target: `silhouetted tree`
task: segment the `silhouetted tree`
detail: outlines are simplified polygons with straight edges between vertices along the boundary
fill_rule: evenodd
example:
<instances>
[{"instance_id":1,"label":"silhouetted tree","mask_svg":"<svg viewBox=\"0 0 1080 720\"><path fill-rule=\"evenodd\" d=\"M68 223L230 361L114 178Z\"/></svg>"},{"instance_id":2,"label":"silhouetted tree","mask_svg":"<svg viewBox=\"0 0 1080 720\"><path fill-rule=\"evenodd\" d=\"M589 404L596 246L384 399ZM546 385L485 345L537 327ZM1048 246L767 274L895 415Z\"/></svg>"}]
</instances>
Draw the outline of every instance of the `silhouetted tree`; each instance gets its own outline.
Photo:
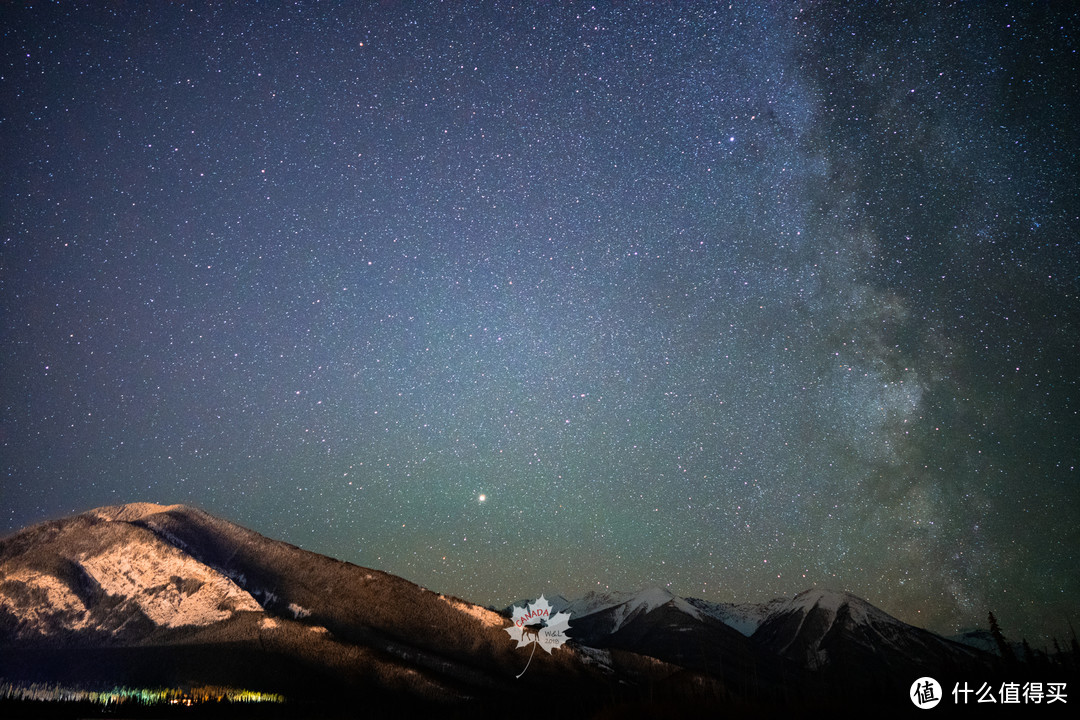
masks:
<instances>
[{"instance_id":1,"label":"silhouetted tree","mask_svg":"<svg viewBox=\"0 0 1080 720\"><path fill-rule=\"evenodd\" d=\"M1070 630L1072 631L1071 648L1067 662L1068 668L1075 670L1080 662L1080 643L1078 643L1076 632L1070 621Z\"/></svg>"},{"instance_id":2,"label":"silhouetted tree","mask_svg":"<svg viewBox=\"0 0 1080 720\"><path fill-rule=\"evenodd\" d=\"M1016 661L1016 657L1011 648L1008 644L998 624L997 620L992 611L989 614L990 632L998 647L1001 656L1007 665L1015 665Z\"/></svg>"}]
</instances>

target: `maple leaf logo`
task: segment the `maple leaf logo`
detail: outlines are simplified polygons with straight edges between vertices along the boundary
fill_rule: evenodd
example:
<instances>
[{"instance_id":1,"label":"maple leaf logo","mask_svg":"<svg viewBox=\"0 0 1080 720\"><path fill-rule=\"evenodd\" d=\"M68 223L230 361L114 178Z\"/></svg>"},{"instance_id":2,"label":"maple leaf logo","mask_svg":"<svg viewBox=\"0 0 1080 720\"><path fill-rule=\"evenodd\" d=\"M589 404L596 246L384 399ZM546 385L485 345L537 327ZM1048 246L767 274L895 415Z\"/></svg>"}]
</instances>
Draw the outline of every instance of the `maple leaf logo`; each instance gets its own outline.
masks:
<instances>
[{"instance_id":1,"label":"maple leaf logo","mask_svg":"<svg viewBox=\"0 0 1080 720\"><path fill-rule=\"evenodd\" d=\"M565 633L569 628L570 613L562 612L552 615L552 608L542 594L539 599L523 608L514 606L511 611L512 626L504 629L517 644L517 649L533 645L529 660L525 668L517 677L521 677L527 669L538 645L549 654L556 648L560 647L569 639Z\"/></svg>"}]
</instances>

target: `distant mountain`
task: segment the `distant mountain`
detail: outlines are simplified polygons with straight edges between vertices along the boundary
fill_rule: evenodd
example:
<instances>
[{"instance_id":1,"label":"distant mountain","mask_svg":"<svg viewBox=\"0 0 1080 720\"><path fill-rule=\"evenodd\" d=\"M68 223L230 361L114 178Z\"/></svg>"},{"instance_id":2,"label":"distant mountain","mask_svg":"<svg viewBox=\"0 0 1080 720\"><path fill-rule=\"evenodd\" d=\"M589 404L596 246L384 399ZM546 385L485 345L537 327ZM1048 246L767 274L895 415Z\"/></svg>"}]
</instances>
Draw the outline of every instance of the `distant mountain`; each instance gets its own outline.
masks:
<instances>
[{"instance_id":1,"label":"distant mountain","mask_svg":"<svg viewBox=\"0 0 1080 720\"><path fill-rule=\"evenodd\" d=\"M825 697L834 697L838 693L869 699L894 696L908 689L915 678L932 676L945 687L971 677L988 677L999 671L995 658L977 649L951 641L928 631L903 623L858 597L845 593L815 589L803 592L786 602L775 606L750 638L761 651L790 661L811 672L812 681Z\"/></svg>"},{"instance_id":2,"label":"distant mountain","mask_svg":"<svg viewBox=\"0 0 1080 720\"><path fill-rule=\"evenodd\" d=\"M784 694L813 698L815 702L834 704L847 694L853 698L902 697L914 679L928 674L941 679L974 677L1001 670L991 654L906 624L852 594L819 589L808 590L790 599L779 598L760 604L727 604L680 597L658 587L635 593L592 593L564 604L573 615L572 633L584 643L595 647L618 648L658 658L719 678L756 702L771 703Z\"/></svg>"},{"instance_id":3,"label":"distant mountain","mask_svg":"<svg viewBox=\"0 0 1080 720\"><path fill-rule=\"evenodd\" d=\"M723 622L747 637L751 636L768 616L778 607L787 602L785 598L777 598L764 603L717 603L695 598L687 598L686 601L704 614Z\"/></svg>"},{"instance_id":4,"label":"distant mountain","mask_svg":"<svg viewBox=\"0 0 1080 720\"><path fill-rule=\"evenodd\" d=\"M1001 649L990 630L977 628L963 631L957 635L949 636L947 639L979 650L1001 659ZM1037 655L1048 656L1049 648L1035 648L1027 647L1023 639L1006 641L1012 652L1014 657L1023 661L1037 661Z\"/></svg>"},{"instance_id":5,"label":"distant mountain","mask_svg":"<svg viewBox=\"0 0 1080 720\"><path fill-rule=\"evenodd\" d=\"M571 614L571 635L583 644L599 648L618 649L652 657L719 679L729 692L756 702L770 702L779 688L799 674L799 669L782 660L762 654L749 638L692 602L661 588L651 588L635 593L593 593L568 604Z\"/></svg>"},{"instance_id":6,"label":"distant mountain","mask_svg":"<svg viewBox=\"0 0 1080 720\"><path fill-rule=\"evenodd\" d=\"M858 597L845 593L815 589L803 592L786 602L774 607L752 636L756 644L812 670L836 666L866 669L878 665L886 669L901 671L914 662L927 672L950 666L977 665L985 661L985 654L975 649L946 639L928 631L903 623Z\"/></svg>"},{"instance_id":7,"label":"distant mountain","mask_svg":"<svg viewBox=\"0 0 1080 720\"><path fill-rule=\"evenodd\" d=\"M949 639L955 642L975 648L994 655L1000 655L1000 650L991 632L987 629L976 628L963 631L957 635L950 636Z\"/></svg>"},{"instance_id":8,"label":"distant mountain","mask_svg":"<svg viewBox=\"0 0 1080 720\"><path fill-rule=\"evenodd\" d=\"M904 703L910 682L923 675L978 678L995 669L994 656L905 624L851 594L815 590L757 605L712 603L653 588L631 593L592 593L574 600L548 595L553 612L570 612L569 643L550 654L521 651L508 635L509 617L459 599L434 593L398 577L301 550L190 507L132 504L99 509L31 527L0 541L0 685L48 682L79 686L230 686L277 693L321 710L363 696L367 711L380 706L397 715L442 712L538 716L558 710L583 715L602 710L610 717L647 708L690 715L737 709L769 713L806 705L845 707L851 697ZM529 695L552 698L555 705L521 701Z\"/></svg>"},{"instance_id":9,"label":"distant mountain","mask_svg":"<svg viewBox=\"0 0 1080 720\"><path fill-rule=\"evenodd\" d=\"M569 647L533 658L527 674L515 679L529 658L508 639L506 617L457 598L434 593L395 576L321 556L263 536L190 507L134 504L98 509L66 519L34 526L0 541L0 680L95 685L161 686L228 685L278 692L310 703L359 694L400 711L403 702L419 707L516 705L520 692L557 681L569 697L605 697L612 683L659 682L679 671L594 651L582 653Z\"/></svg>"},{"instance_id":10,"label":"distant mountain","mask_svg":"<svg viewBox=\"0 0 1080 720\"><path fill-rule=\"evenodd\" d=\"M788 601L782 597L762 604L744 603L718 603L695 598L685 598L675 595L666 589L655 587L633 592L610 591L602 592L595 591L573 600L568 600L560 595L554 595L550 602L555 610L569 612L578 618L594 615L613 608L620 608L609 614L608 620L613 623L607 632L615 632L629 619L673 602L680 611L698 620L706 616L720 621L748 638L775 607Z\"/></svg>"}]
</instances>

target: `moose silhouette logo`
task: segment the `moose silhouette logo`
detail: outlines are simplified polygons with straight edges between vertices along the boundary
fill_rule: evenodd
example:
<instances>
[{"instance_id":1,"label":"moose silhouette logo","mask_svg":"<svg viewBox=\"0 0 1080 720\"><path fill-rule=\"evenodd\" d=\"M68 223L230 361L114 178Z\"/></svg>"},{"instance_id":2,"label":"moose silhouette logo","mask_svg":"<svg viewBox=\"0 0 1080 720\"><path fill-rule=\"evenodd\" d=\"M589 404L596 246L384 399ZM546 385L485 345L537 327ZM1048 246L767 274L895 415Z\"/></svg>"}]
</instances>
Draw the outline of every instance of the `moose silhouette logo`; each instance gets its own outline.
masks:
<instances>
[{"instance_id":1,"label":"moose silhouette logo","mask_svg":"<svg viewBox=\"0 0 1080 720\"><path fill-rule=\"evenodd\" d=\"M568 639L565 632L569 627L570 614L563 612L552 614L550 605L543 595L536 601L523 608L513 607L511 611L512 626L504 629L517 643L517 647L522 648L528 645L533 645L528 663L517 677L521 677L530 664L537 645L541 647L549 654L556 648L561 647Z\"/></svg>"},{"instance_id":2,"label":"moose silhouette logo","mask_svg":"<svg viewBox=\"0 0 1080 720\"><path fill-rule=\"evenodd\" d=\"M540 630L546 626L543 624L537 624L533 625L525 625L521 627L522 633L521 640L527 642L535 642L539 643L541 639ZM530 640L526 640L526 638L533 638Z\"/></svg>"}]
</instances>

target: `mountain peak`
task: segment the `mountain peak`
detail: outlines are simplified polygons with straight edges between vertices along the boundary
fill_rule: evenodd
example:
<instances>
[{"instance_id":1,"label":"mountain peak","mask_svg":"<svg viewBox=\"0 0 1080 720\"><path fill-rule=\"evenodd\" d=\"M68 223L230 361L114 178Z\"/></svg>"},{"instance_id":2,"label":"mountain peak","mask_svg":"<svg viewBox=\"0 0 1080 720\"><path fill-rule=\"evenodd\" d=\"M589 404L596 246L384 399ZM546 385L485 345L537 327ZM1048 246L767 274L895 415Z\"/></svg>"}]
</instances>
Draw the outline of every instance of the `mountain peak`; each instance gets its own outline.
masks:
<instances>
[{"instance_id":1,"label":"mountain peak","mask_svg":"<svg viewBox=\"0 0 1080 720\"><path fill-rule=\"evenodd\" d=\"M699 609L690 604L683 598L675 595L665 588L657 587L650 587L637 593L628 604L632 609L643 608L645 612L650 612L655 609L671 603L678 609L696 619L701 620L701 614Z\"/></svg>"},{"instance_id":2,"label":"mountain peak","mask_svg":"<svg viewBox=\"0 0 1080 720\"><path fill-rule=\"evenodd\" d=\"M808 612L816 608L828 614L830 622L837 617L840 610L846 606L848 618L857 623L865 623L872 619L881 622L902 623L873 605L864 599L848 592L815 587L801 592L789 601L783 611L799 611Z\"/></svg>"},{"instance_id":3,"label":"mountain peak","mask_svg":"<svg viewBox=\"0 0 1080 720\"><path fill-rule=\"evenodd\" d=\"M633 598L634 604L645 604L651 608L660 606L676 598L676 596L666 589L656 586L646 588L636 593Z\"/></svg>"},{"instance_id":4,"label":"mountain peak","mask_svg":"<svg viewBox=\"0 0 1080 720\"><path fill-rule=\"evenodd\" d=\"M702 618L701 611L682 598L661 587L650 587L634 592L590 592L583 597L569 603L566 608L574 617L581 618L589 616L604 617L603 626L608 633L614 633L634 619L649 614L661 607L670 606L699 622Z\"/></svg>"},{"instance_id":5,"label":"mountain peak","mask_svg":"<svg viewBox=\"0 0 1080 720\"><path fill-rule=\"evenodd\" d=\"M808 607L818 606L824 609L836 610L845 603L853 599L858 600L856 596L844 591L836 591L831 589L814 587L803 591L795 595L792 599L792 604Z\"/></svg>"},{"instance_id":6,"label":"mountain peak","mask_svg":"<svg viewBox=\"0 0 1080 720\"><path fill-rule=\"evenodd\" d=\"M190 510L184 506L136 503L100 508L63 520L32 527L0 542L0 640L19 641L45 637L74 638L79 634L123 642L138 642L161 628L204 627L229 619L242 611L263 612L260 603L226 574L191 555L183 545L164 533L159 535L150 525L169 511Z\"/></svg>"},{"instance_id":7,"label":"mountain peak","mask_svg":"<svg viewBox=\"0 0 1080 720\"><path fill-rule=\"evenodd\" d=\"M87 514L106 521L115 522L133 522L150 515L176 510L185 510L187 506L177 504L171 505L165 505L147 502L135 502L120 505L100 507L90 511Z\"/></svg>"}]
</instances>

